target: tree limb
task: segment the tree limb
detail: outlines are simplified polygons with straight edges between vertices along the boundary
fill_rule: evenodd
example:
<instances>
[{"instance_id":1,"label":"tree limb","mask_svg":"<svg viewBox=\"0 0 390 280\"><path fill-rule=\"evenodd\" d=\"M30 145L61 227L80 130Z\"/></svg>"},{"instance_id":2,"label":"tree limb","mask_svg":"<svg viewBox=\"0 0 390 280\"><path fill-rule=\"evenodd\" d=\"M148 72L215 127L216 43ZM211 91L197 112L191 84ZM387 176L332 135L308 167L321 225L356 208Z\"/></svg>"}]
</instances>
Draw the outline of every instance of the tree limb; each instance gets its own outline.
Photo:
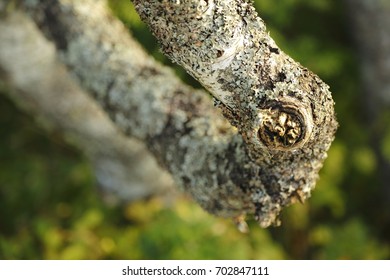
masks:
<instances>
[{"instance_id":1,"label":"tree limb","mask_svg":"<svg viewBox=\"0 0 390 280\"><path fill-rule=\"evenodd\" d=\"M142 144L125 136L119 131L100 107L93 99L80 89L76 82L72 79L64 65L58 61L53 44L47 40L37 28L34 22L23 14L15 12L0 20L0 80L6 83L9 87L8 94L16 103L40 121L47 129L61 132L69 142L81 149L90 160L94 169L98 184L104 192L106 199L131 201L147 197L153 194L166 193L173 184L168 175L161 170ZM151 173L155 174L153 178L149 177Z\"/></svg>"},{"instance_id":2,"label":"tree limb","mask_svg":"<svg viewBox=\"0 0 390 280\"><path fill-rule=\"evenodd\" d=\"M269 153L290 157L288 151L308 152L312 162L311 152L318 149L319 153L313 156L321 158L331 143L337 124L334 116L333 101L327 85L315 75L294 61L279 49L266 30L265 24L258 16L249 0L188 0L180 1L134 0L135 6L141 16L149 25L152 31L159 41L165 54L182 66L208 89L218 101L229 121L237 127L250 147L251 154L262 163Z\"/></svg>"},{"instance_id":3,"label":"tree limb","mask_svg":"<svg viewBox=\"0 0 390 280\"><path fill-rule=\"evenodd\" d=\"M244 0L189 0L179 1L133 0L137 11L159 41L165 54L183 67L209 90L231 124L237 127L247 145L250 156L270 176L263 182L268 190L272 189L285 199L283 189L290 189L292 192L287 191L289 198L293 192L299 199L305 199L313 187L319 170L333 139L337 127L332 98L327 86L315 75L281 51L269 35L263 22L258 16L250 1Z\"/></svg>"},{"instance_id":4,"label":"tree limb","mask_svg":"<svg viewBox=\"0 0 390 280\"><path fill-rule=\"evenodd\" d=\"M194 61L195 45L201 44L200 48L210 56L198 56L200 68L211 71L223 80L221 88L225 95L219 95L221 108L231 123L238 127L244 138L223 120L204 92L194 90L182 84L171 71L155 62L134 42L121 23L110 15L102 1L91 1L60 0L56 1L26 1L24 6L47 36L55 43L62 59L86 90L92 93L119 128L126 133L144 141L162 165L171 172L180 186L194 198L204 209L219 216L234 217L247 213L254 214L262 227L277 223L277 216L284 207L296 201L302 201L308 197L314 185L336 128L332 100L326 86L314 75L288 58L269 40L261 41L253 27L257 26L263 35L264 30L250 5L243 2L226 1L235 5L226 10L221 9L222 15L215 14L219 27L222 42L217 49L212 49L214 20L209 21L217 7L229 8L217 5L218 1L199 1L210 6L201 17L201 32L189 23L190 29L183 29L183 20L176 22L176 28L184 32L170 37L171 28L165 33L171 41L172 48L178 51L188 43L192 45L186 51L194 49L194 53L188 53L189 60ZM172 12L177 12L186 21L192 18L184 16L199 14L195 1L195 10L185 4L176 6L168 1L157 1L147 8L153 1L137 1L140 14L152 16L150 22L156 28L158 22L164 29L175 17ZM245 60L237 59L246 53L247 36L256 35L258 45L263 45L256 57L258 61L247 55ZM234 26L224 25L223 19L232 17ZM229 34L236 38L232 43L224 39ZM236 90L236 84L247 91L247 95ZM195 36L208 35L190 40L189 32ZM238 74L245 70L249 80ZM261 79L255 83L253 77L261 75ZM157 17L158 8L165 17ZM207 66L205 57L214 63ZM247 65L258 67L258 73ZM281 133L278 126L289 131ZM238 46L238 56L234 51L234 46ZM222 73L225 66L231 70ZM182 38L183 44L176 45L181 41L175 38ZM168 53L168 42L164 49Z\"/></svg>"}]
</instances>

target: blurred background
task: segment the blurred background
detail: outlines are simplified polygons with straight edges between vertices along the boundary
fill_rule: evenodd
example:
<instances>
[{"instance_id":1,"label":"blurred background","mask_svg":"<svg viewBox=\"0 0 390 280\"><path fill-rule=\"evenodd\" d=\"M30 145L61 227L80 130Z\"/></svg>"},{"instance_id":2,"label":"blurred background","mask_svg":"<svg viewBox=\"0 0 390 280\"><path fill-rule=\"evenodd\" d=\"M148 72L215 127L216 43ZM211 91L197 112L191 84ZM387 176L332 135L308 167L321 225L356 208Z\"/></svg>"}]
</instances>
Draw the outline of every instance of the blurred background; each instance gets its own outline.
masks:
<instances>
[{"instance_id":1,"label":"blurred background","mask_svg":"<svg viewBox=\"0 0 390 280\"><path fill-rule=\"evenodd\" d=\"M152 197L145 200L125 204L107 203L98 192L91 164L80 150L68 144L60 133L46 131L28 115L18 109L4 94L0 94L0 259L390 259L390 101L390 88L374 90L385 93L377 94L369 90L371 80L367 78L367 68L373 76L376 68L369 63L383 60L380 55L390 56L390 47L384 55L378 42L390 42L390 32L376 32L382 27L379 13L365 14L373 29L363 30L359 18L364 8L357 3L353 7L348 1L330 0L257 0L255 5L273 37L282 50L320 76L331 87L340 127L311 198L303 205L294 205L283 211L281 227L262 229L253 221L249 221L250 232L245 234L238 231L232 221L211 216L184 195L176 195L171 199ZM127 0L110 0L110 7L148 51L165 64L172 65L158 50L158 46ZM200 86L180 69L174 66L181 79L195 87ZM382 71L382 80L375 82L378 87L389 82L388 64ZM363 39L368 33L373 37L367 42L376 45L372 50ZM0 92L5 93L6 89L0 84Z\"/></svg>"}]
</instances>

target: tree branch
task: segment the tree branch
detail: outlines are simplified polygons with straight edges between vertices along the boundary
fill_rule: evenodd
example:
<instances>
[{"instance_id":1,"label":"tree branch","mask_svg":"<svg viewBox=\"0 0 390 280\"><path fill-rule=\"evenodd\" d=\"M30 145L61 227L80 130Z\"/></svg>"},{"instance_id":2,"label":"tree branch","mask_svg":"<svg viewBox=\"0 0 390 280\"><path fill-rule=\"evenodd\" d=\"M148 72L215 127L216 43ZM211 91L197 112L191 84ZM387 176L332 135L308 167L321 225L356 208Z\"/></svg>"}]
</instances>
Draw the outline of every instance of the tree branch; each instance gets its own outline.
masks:
<instances>
[{"instance_id":1,"label":"tree branch","mask_svg":"<svg viewBox=\"0 0 390 280\"><path fill-rule=\"evenodd\" d=\"M237 127L250 147L253 157L264 161L265 154L272 153L279 155L305 147L311 150L320 150L319 156L328 149L337 126L334 115L333 101L327 85L315 75L294 61L279 49L266 30L265 24L258 16L250 1L244 0L188 0L180 1L134 0L137 11L148 24L160 43L165 54L182 66L208 89L218 101L229 121Z\"/></svg>"},{"instance_id":2,"label":"tree branch","mask_svg":"<svg viewBox=\"0 0 390 280\"><path fill-rule=\"evenodd\" d=\"M299 198L305 199L313 187L319 170L333 139L337 127L331 94L327 86L315 75L281 51L269 35L263 22L258 16L250 1L244 0L189 0L179 1L133 0L137 11L150 28L161 44L163 52L175 62L182 66L208 89L215 98L216 102L232 125L236 126L247 145L249 155L264 170L276 179L267 179L266 188L283 193L283 188L291 188Z\"/></svg>"},{"instance_id":3,"label":"tree branch","mask_svg":"<svg viewBox=\"0 0 390 280\"><path fill-rule=\"evenodd\" d=\"M235 5L223 7L218 1L199 1L210 6L196 6L194 11L188 4L176 5L169 2L137 1L140 14L151 16L152 26L168 27L167 21L175 19L174 11L184 18L173 24L183 32L169 37L172 27L166 33L174 50L179 52L187 43L192 45L184 51L196 50L187 54L192 62L198 46L210 56L198 56L200 68L223 80L221 87L220 106L231 123L237 126L244 137L222 119L204 92L194 90L182 84L171 71L155 62L134 42L121 23L110 15L102 1L91 1L60 0L56 1L26 1L25 6L47 37L55 42L61 58L85 89L92 93L119 128L126 133L144 141L162 165L171 172L180 186L193 197L204 209L219 216L234 217L247 213L254 214L262 227L277 223L277 216L284 207L296 201L302 201L308 197L314 185L332 139L336 126L331 98L326 86L314 75L285 56L270 39L263 42L252 28L256 26L263 35L264 30L250 5L242 2L226 2ZM189 21L190 29L183 29L183 21L192 20L184 15L199 15L196 7L207 8L200 18L205 24L200 31ZM256 55L257 60L247 54L246 37L253 35L258 39L257 44L265 44ZM221 43L212 49L214 18L219 24ZM234 25L224 24L224 18L233 18ZM223 39L229 34L233 36L233 43ZM244 70L250 78L245 80L241 74ZM155 13L159 8L164 17L158 17ZM221 17L213 13L221 7ZM255 83L253 77L261 75L261 79ZM247 65L256 65L258 73ZM205 77L202 82L212 88ZM247 96L235 88L248 91ZM163 49L169 53L168 42ZM207 66L207 59L214 63ZM198 37L191 39L190 33ZM237 59L244 55L246 60Z\"/></svg>"},{"instance_id":4,"label":"tree branch","mask_svg":"<svg viewBox=\"0 0 390 280\"><path fill-rule=\"evenodd\" d=\"M79 87L71 77L65 67L58 61L53 44L47 41L31 19L19 12L15 12L0 20L0 80L4 81L9 88L9 96L26 111L39 120L47 129L59 131L63 134L67 140L81 149L90 160L94 169L98 184L104 191L105 196L111 199L130 201L165 192L173 185L168 175L160 169L142 144L123 135L115 126L98 104ZM149 177L151 173L155 174L153 178Z\"/></svg>"}]
</instances>

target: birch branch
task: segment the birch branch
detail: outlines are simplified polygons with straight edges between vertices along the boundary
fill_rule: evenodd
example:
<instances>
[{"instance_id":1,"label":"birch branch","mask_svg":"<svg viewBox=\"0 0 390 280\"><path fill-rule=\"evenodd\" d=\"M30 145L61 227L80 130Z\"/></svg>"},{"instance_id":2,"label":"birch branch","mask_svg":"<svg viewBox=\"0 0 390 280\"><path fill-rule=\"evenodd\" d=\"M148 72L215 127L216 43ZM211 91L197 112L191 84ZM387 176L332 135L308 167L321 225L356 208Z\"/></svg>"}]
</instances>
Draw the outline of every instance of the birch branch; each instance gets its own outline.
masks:
<instances>
[{"instance_id":1,"label":"birch branch","mask_svg":"<svg viewBox=\"0 0 390 280\"><path fill-rule=\"evenodd\" d=\"M307 198L314 187L337 125L334 117L333 102L327 87L320 79L283 54L268 36L262 23L248 2L238 1L135 1L139 12L160 39L165 53L181 64L213 92L223 113L241 134L223 120L204 92L194 90L182 84L171 71L155 62L135 43L122 25L108 13L103 1L91 1L60 0L56 1L25 1L25 6L47 37L55 42L61 58L86 90L91 92L121 130L144 141L162 165L170 171L179 185L205 209L213 214L226 217L236 217L243 214L254 214L260 225L266 227L278 223L278 215L284 207L296 201L302 201Z\"/></svg>"}]
</instances>

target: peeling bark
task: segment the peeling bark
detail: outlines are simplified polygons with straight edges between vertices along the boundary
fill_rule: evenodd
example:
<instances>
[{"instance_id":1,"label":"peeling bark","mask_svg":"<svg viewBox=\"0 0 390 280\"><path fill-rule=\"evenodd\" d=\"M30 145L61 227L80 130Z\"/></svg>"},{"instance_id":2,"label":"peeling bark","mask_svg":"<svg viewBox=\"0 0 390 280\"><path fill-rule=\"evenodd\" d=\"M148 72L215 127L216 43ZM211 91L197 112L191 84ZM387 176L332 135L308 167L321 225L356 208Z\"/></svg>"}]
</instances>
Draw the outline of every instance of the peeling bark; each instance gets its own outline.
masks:
<instances>
[{"instance_id":1,"label":"peeling bark","mask_svg":"<svg viewBox=\"0 0 390 280\"><path fill-rule=\"evenodd\" d=\"M174 177L179 186L209 212L224 217L237 217L243 214L254 214L262 227L278 224L278 215L282 209L293 202L305 200L313 189L328 148L333 139L337 124L334 117L333 102L327 86L316 76L285 55L268 36L263 23L257 16L252 6L245 1L135 1L140 13L160 38L165 53L181 64L212 91L224 115L238 130L225 121L205 93L182 84L171 70L158 64L135 43L122 24L108 13L104 1L91 1L60 0L56 1L24 1L24 8L32 17L45 35L56 44L58 55L86 91L91 93L122 131L143 141L158 160Z\"/></svg>"}]
</instances>

